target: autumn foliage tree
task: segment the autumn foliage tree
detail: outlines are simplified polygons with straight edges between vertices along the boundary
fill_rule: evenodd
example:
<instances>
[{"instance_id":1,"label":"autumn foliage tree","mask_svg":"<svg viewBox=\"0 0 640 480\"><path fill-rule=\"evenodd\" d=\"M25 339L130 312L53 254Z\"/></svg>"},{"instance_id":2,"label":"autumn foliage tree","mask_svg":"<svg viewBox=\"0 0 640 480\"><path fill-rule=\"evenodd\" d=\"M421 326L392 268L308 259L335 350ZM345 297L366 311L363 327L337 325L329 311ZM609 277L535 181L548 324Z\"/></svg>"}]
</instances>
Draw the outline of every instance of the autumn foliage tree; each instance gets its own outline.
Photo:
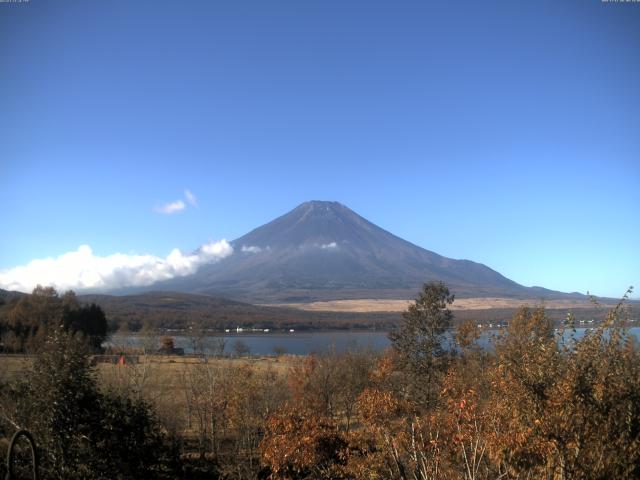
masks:
<instances>
[{"instance_id":1,"label":"autumn foliage tree","mask_svg":"<svg viewBox=\"0 0 640 480\"><path fill-rule=\"evenodd\" d=\"M184 422L182 462L195 458L184 478L200 478L251 479L316 479L463 480L516 479L547 480L640 478L640 353L637 342L625 327L629 313L626 297L591 332L577 331L570 316L564 327L551 321L542 307L521 308L485 349L479 346L488 339L475 323L463 323L446 332L453 316L448 308L453 298L443 284L426 284L418 300L405 313L404 321L391 336L394 347L380 353L353 349L346 352L330 351L270 364L266 359L224 359L198 358L196 363L183 363L181 411L167 412L176 416L175 425ZM45 478L180 478L175 449L167 442L168 436L143 395L127 395L127 389L113 390L106 384L99 386L93 368L87 363L89 345L62 323L57 329L43 329L44 343L31 373L18 381L0 384L0 435L26 425L42 441ZM57 297L44 293L43 298L19 306L35 318L45 304L63 313L65 300L73 307L73 296Z\"/></svg>"},{"instance_id":2,"label":"autumn foliage tree","mask_svg":"<svg viewBox=\"0 0 640 480\"><path fill-rule=\"evenodd\" d=\"M269 418L265 427L265 436L261 443L262 460L268 467L267 472L270 479L287 479L291 480L314 479L336 479L349 478L346 468L349 452L348 443L344 435L337 430L330 418L320 415L310 409L290 407L284 411Z\"/></svg>"},{"instance_id":3,"label":"autumn foliage tree","mask_svg":"<svg viewBox=\"0 0 640 480\"><path fill-rule=\"evenodd\" d=\"M548 478L637 478L640 473L640 354L637 347L622 327L621 304L613 309L602 324L582 338L577 338L571 324L563 337L556 337L543 309L523 309L516 315L507 332L497 343L495 364L490 375L494 394L491 402L497 419L497 434L490 437L490 450L493 461L500 465L504 473L514 477L525 474Z\"/></svg>"},{"instance_id":4,"label":"autumn foliage tree","mask_svg":"<svg viewBox=\"0 0 640 480\"><path fill-rule=\"evenodd\" d=\"M461 325L455 334L458 350L443 363L433 343L410 340L408 332L427 335L416 326L404 330L407 352L431 352L430 356L419 354L412 358L399 347L381 356L358 394L354 423L358 428L340 430L341 414L325 405L339 387L336 365L323 366L322 358L311 357L299 366L291 385L297 404L271 419L262 444L263 462L268 465L273 478L325 478L329 471L334 478L437 479L505 479L638 478L640 474L640 357L638 347L624 327L624 299L595 330L580 337L570 324L557 330L542 307L520 309L489 349L483 350L476 344L481 332L471 323ZM317 457L317 439L326 434L339 435L341 454ZM436 286L432 312L438 326L446 323L447 293ZM407 382L425 381L431 367L439 380L430 382L432 401L417 401L415 386ZM414 311L412 320L425 319ZM322 472L312 469L323 464ZM443 332L435 327L431 332Z\"/></svg>"}]
</instances>

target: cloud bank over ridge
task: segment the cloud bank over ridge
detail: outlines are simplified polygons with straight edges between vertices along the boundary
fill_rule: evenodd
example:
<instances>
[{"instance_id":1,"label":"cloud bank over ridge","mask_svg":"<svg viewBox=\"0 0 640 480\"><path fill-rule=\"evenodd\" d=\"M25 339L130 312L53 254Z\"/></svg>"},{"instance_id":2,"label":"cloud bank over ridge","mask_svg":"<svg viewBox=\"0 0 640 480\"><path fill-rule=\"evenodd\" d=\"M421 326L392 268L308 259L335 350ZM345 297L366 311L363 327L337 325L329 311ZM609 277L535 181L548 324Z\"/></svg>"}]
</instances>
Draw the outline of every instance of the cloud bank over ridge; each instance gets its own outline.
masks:
<instances>
[{"instance_id":1,"label":"cloud bank over ridge","mask_svg":"<svg viewBox=\"0 0 640 480\"><path fill-rule=\"evenodd\" d=\"M45 286L52 286L61 291L72 289L79 291L87 290L96 291L136 286L147 286L159 281L192 274L202 265L218 261L232 254L234 248L224 239L203 245L194 254L184 254L178 249L174 249L164 258L149 254L137 255L117 253L105 256L96 256L88 245L82 245L75 251L65 253L54 258L36 259L25 265L0 271L0 289L29 292L38 284Z\"/></svg>"}]
</instances>

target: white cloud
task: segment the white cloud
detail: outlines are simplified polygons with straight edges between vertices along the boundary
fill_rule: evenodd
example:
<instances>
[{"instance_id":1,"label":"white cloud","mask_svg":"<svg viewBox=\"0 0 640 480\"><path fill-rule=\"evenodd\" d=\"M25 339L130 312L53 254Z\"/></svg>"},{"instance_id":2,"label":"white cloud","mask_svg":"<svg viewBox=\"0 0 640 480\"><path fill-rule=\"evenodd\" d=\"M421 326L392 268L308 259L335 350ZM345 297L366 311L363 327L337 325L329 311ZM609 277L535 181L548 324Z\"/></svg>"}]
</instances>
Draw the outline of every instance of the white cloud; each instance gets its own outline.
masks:
<instances>
[{"instance_id":1,"label":"white cloud","mask_svg":"<svg viewBox=\"0 0 640 480\"><path fill-rule=\"evenodd\" d=\"M178 200L173 202L162 205L155 208L156 212L164 214L172 214L184 210L186 207L185 203L181 200Z\"/></svg>"},{"instance_id":2,"label":"white cloud","mask_svg":"<svg viewBox=\"0 0 640 480\"><path fill-rule=\"evenodd\" d=\"M188 189L187 188L184 192L185 197L188 203L195 207L199 206L198 205L197 197Z\"/></svg>"},{"instance_id":3,"label":"white cloud","mask_svg":"<svg viewBox=\"0 0 640 480\"><path fill-rule=\"evenodd\" d=\"M241 249L242 252L247 253L260 253L262 250L262 248L258 246L247 246L243 245Z\"/></svg>"},{"instance_id":4,"label":"white cloud","mask_svg":"<svg viewBox=\"0 0 640 480\"><path fill-rule=\"evenodd\" d=\"M337 244L335 241L327 244L322 244L321 247L323 249L330 249L337 248Z\"/></svg>"},{"instance_id":5,"label":"white cloud","mask_svg":"<svg viewBox=\"0 0 640 480\"><path fill-rule=\"evenodd\" d=\"M187 204L181 199L176 200L176 201L160 205L153 209L158 213L165 214L169 215L187 209ZM198 207L198 201L196 196L189 189L185 189L184 194L184 198L186 199L187 203L194 207Z\"/></svg>"},{"instance_id":6,"label":"white cloud","mask_svg":"<svg viewBox=\"0 0 640 480\"><path fill-rule=\"evenodd\" d=\"M133 286L147 286L159 281L192 274L203 264L216 262L232 254L234 248L224 239L218 242L205 244L195 254L184 254L178 249L172 250L166 258L150 255L131 255L118 253L106 256L96 256L88 245L82 245L75 251L65 253L55 258L37 259L30 262L26 265L0 271L0 288L25 292L29 292L38 284L54 287L60 291L71 289L76 290L103 290Z\"/></svg>"}]
</instances>

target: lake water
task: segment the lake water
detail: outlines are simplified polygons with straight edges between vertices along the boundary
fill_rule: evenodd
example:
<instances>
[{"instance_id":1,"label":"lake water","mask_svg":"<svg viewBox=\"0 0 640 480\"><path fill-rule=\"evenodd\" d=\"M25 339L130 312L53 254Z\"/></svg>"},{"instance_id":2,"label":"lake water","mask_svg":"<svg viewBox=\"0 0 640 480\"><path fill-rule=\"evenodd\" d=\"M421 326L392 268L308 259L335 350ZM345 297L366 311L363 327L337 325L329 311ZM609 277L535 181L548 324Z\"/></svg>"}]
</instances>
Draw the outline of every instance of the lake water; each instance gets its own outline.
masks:
<instances>
[{"instance_id":1,"label":"lake water","mask_svg":"<svg viewBox=\"0 0 640 480\"><path fill-rule=\"evenodd\" d=\"M333 349L338 352L356 349L371 349L375 351L383 350L390 345L387 332L377 331L315 331L307 332L224 333L208 336L202 339L202 344L206 353L213 353L219 350L220 341L224 341L224 354L233 355L236 350L236 344L240 342L247 347L250 355L273 355L278 351L290 354L305 355L312 353L321 353ZM158 348L160 336L150 337L139 335L115 335L105 344L117 347L128 347L139 348L145 346L151 350ZM186 354L194 353L194 346L193 337L176 334L166 334L173 338L175 347L183 348ZM478 343L485 348L489 346L498 330L488 330L483 333ZM640 342L640 327L630 328L630 333ZM576 333L578 338L582 337L586 332L586 328L579 328Z\"/></svg>"}]
</instances>

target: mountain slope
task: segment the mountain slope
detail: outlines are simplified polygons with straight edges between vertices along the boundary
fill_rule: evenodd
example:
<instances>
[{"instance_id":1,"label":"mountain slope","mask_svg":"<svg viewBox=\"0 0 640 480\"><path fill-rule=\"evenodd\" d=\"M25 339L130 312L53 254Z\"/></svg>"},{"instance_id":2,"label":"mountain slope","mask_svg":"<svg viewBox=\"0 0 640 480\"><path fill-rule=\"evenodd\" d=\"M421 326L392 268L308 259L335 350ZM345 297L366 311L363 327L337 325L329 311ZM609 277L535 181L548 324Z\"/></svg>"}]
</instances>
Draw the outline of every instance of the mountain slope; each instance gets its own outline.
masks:
<instances>
[{"instance_id":1,"label":"mountain slope","mask_svg":"<svg viewBox=\"0 0 640 480\"><path fill-rule=\"evenodd\" d=\"M285 301L305 301L329 299L368 298L412 298L423 282L442 279L459 296L505 296L527 298L549 297L562 294L541 289L534 290L522 286L484 265L467 260L454 260L416 246L375 225L340 203L334 202L311 201L233 241L234 254L218 263L204 266L195 274L154 285L154 289L172 290L219 295L254 302Z\"/></svg>"}]
</instances>

